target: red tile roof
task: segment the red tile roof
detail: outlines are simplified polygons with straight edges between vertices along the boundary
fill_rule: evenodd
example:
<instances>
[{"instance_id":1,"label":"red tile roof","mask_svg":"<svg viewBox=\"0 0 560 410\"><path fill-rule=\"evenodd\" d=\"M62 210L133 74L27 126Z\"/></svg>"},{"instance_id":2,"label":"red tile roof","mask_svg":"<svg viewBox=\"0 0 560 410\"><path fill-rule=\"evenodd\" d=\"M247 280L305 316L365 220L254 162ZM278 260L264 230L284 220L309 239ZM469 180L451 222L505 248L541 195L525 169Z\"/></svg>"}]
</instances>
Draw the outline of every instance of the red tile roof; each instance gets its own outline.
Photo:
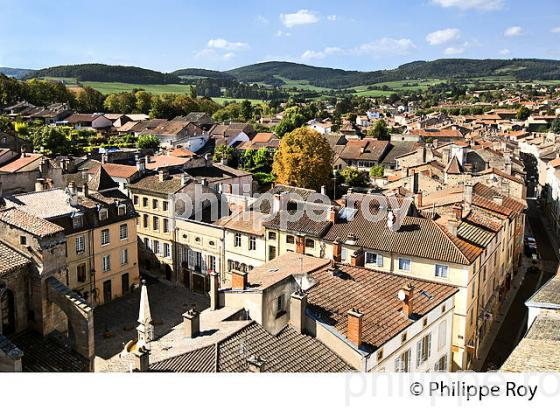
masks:
<instances>
[{"instance_id":1,"label":"red tile roof","mask_svg":"<svg viewBox=\"0 0 560 410\"><path fill-rule=\"evenodd\" d=\"M40 160L43 156L42 154L34 154L26 153L15 160L7 164L0 168L0 173L14 173L36 161Z\"/></svg>"}]
</instances>

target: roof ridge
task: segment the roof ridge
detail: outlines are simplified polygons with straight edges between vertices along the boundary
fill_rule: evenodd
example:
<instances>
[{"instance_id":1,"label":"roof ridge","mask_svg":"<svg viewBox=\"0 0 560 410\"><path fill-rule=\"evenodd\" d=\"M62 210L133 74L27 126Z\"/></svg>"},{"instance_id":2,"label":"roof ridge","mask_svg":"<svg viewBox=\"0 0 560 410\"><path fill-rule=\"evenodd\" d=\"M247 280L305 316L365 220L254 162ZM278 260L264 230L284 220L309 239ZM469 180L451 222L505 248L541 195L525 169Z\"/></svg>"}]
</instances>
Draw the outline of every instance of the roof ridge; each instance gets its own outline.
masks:
<instances>
[{"instance_id":1,"label":"roof ridge","mask_svg":"<svg viewBox=\"0 0 560 410\"><path fill-rule=\"evenodd\" d=\"M467 263L468 264L470 264L470 260L468 258L455 242L452 237L450 232L442 226L432 220L428 220L436 226L436 228L440 230L444 235L452 244L455 249L459 252ZM458 240L462 240L461 239L457 237Z\"/></svg>"}]
</instances>

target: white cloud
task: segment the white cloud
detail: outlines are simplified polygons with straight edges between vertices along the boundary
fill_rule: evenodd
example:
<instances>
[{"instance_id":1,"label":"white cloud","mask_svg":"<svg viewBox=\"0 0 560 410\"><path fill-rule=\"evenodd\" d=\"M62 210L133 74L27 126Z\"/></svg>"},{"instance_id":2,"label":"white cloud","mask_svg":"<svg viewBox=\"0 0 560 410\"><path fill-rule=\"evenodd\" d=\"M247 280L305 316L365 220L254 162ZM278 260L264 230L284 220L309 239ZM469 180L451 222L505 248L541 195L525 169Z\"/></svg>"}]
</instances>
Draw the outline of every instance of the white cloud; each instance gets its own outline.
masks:
<instances>
[{"instance_id":1,"label":"white cloud","mask_svg":"<svg viewBox=\"0 0 560 410\"><path fill-rule=\"evenodd\" d=\"M228 61L234 58L236 54L232 52L219 53L216 49L208 48L204 49L195 53L194 57L199 60L210 61Z\"/></svg>"},{"instance_id":2,"label":"white cloud","mask_svg":"<svg viewBox=\"0 0 560 410\"><path fill-rule=\"evenodd\" d=\"M406 38L397 39L384 37L386 38L378 39L372 42L363 44L352 50L353 53L358 54L390 55L406 55L416 48L415 44L410 39Z\"/></svg>"},{"instance_id":3,"label":"white cloud","mask_svg":"<svg viewBox=\"0 0 560 410\"><path fill-rule=\"evenodd\" d=\"M287 32L280 30L279 30L276 32L276 36L279 37L289 37L291 36L291 32Z\"/></svg>"},{"instance_id":4,"label":"white cloud","mask_svg":"<svg viewBox=\"0 0 560 410\"><path fill-rule=\"evenodd\" d=\"M326 47L324 50L320 51L307 50L301 55L301 59L304 60L310 60L323 59L328 56L338 54L344 53L344 50L340 48L336 47Z\"/></svg>"},{"instance_id":5,"label":"white cloud","mask_svg":"<svg viewBox=\"0 0 560 410\"><path fill-rule=\"evenodd\" d=\"M499 52L500 55L505 56L510 54L510 50L508 49L501 49Z\"/></svg>"},{"instance_id":6,"label":"white cloud","mask_svg":"<svg viewBox=\"0 0 560 410\"><path fill-rule=\"evenodd\" d=\"M249 48L249 44L242 42L231 42L221 38L216 39L212 39L208 41L207 46L209 48L227 50L245 50Z\"/></svg>"},{"instance_id":7,"label":"white cloud","mask_svg":"<svg viewBox=\"0 0 560 410\"><path fill-rule=\"evenodd\" d=\"M438 30L428 34L426 37L426 41L431 45L439 45L451 42L459 39L460 35L460 30L456 28L448 28L446 29Z\"/></svg>"},{"instance_id":8,"label":"white cloud","mask_svg":"<svg viewBox=\"0 0 560 410\"><path fill-rule=\"evenodd\" d=\"M509 37L522 35L522 28L519 26L514 26L507 28L504 32L504 36Z\"/></svg>"},{"instance_id":9,"label":"white cloud","mask_svg":"<svg viewBox=\"0 0 560 410\"><path fill-rule=\"evenodd\" d=\"M294 13L280 14L280 19L287 28L291 28L298 25L304 25L317 23L319 21L319 17L317 13L304 9L302 9Z\"/></svg>"},{"instance_id":10,"label":"white cloud","mask_svg":"<svg viewBox=\"0 0 560 410\"><path fill-rule=\"evenodd\" d=\"M265 17L261 15L258 15L256 19L257 21L258 22L262 24L268 24L269 22L269 20Z\"/></svg>"},{"instance_id":11,"label":"white cloud","mask_svg":"<svg viewBox=\"0 0 560 410\"><path fill-rule=\"evenodd\" d=\"M555 27L551 29L551 32L554 33L560 33L560 27Z\"/></svg>"},{"instance_id":12,"label":"white cloud","mask_svg":"<svg viewBox=\"0 0 560 410\"><path fill-rule=\"evenodd\" d=\"M447 55L456 55L463 54L465 50L464 48L460 47L449 47L444 50L444 54Z\"/></svg>"},{"instance_id":13,"label":"white cloud","mask_svg":"<svg viewBox=\"0 0 560 410\"><path fill-rule=\"evenodd\" d=\"M489 11L502 9L505 3L505 0L432 0L432 3L440 6L446 8L451 8L455 7L461 10L466 10L473 9L483 11Z\"/></svg>"},{"instance_id":14,"label":"white cloud","mask_svg":"<svg viewBox=\"0 0 560 410\"><path fill-rule=\"evenodd\" d=\"M331 21L335 21L337 20L337 16L335 15L329 15L328 17L327 15L327 20Z\"/></svg>"}]
</instances>

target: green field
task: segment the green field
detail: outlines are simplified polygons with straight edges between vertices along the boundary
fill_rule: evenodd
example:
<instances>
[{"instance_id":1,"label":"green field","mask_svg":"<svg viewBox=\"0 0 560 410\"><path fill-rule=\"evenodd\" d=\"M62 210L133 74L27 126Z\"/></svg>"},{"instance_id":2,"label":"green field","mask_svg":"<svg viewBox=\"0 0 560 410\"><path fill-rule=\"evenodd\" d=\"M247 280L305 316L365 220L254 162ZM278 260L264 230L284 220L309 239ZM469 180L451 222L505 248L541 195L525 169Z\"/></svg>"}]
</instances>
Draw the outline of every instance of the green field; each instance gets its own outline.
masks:
<instances>
[{"instance_id":1,"label":"green field","mask_svg":"<svg viewBox=\"0 0 560 410\"><path fill-rule=\"evenodd\" d=\"M94 82L86 81L81 83L81 85L91 87L99 91L104 94L107 94L131 91L135 89L141 89L154 94L184 94L190 92L190 86L186 84L135 84L112 82Z\"/></svg>"}]
</instances>

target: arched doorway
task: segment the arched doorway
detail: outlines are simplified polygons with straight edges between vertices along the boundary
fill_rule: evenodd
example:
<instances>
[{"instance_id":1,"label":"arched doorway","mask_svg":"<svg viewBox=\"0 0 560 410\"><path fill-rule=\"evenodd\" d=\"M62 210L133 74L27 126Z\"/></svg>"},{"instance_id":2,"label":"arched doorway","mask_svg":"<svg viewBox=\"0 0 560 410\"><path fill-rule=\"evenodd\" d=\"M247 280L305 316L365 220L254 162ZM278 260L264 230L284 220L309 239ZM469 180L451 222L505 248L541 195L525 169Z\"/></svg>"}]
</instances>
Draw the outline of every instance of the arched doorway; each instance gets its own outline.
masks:
<instances>
[{"instance_id":1,"label":"arched doorway","mask_svg":"<svg viewBox=\"0 0 560 410\"><path fill-rule=\"evenodd\" d=\"M9 335L15 332L16 326L15 307L14 294L10 289L6 289L2 294L0 298L0 307L2 328L2 334Z\"/></svg>"}]
</instances>

